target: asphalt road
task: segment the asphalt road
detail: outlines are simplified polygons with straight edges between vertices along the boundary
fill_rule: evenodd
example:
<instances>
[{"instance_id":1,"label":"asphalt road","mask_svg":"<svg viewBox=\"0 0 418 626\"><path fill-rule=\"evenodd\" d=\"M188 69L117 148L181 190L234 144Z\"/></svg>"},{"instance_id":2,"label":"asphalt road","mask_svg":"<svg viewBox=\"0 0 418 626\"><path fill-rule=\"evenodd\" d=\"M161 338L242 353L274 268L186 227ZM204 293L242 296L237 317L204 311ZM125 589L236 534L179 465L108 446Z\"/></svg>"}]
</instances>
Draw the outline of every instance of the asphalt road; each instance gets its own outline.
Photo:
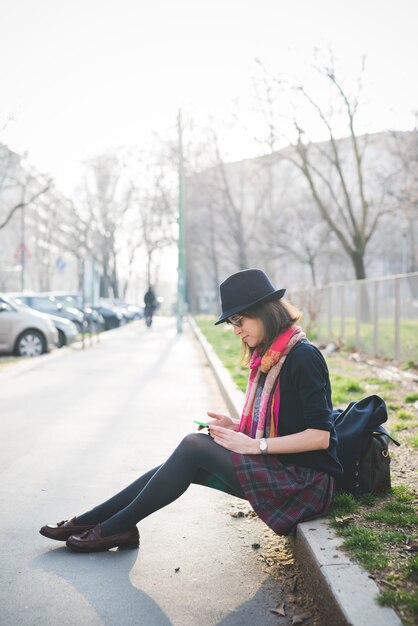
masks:
<instances>
[{"instance_id":1,"label":"asphalt road","mask_svg":"<svg viewBox=\"0 0 418 626\"><path fill-rule=\"evenodd\" d=\"M158 318L150 331L140 321L104 335L101 343L84 351L73 349L39 358L36 363L12 365L0 371L0 410L1 430L0 453L0 625L95 625L200 626L221 625L230 626L284 624L288 621L268 611L277 605L281 593L251 549L252 536L240 534L237 520L227 512L238 500L207 488L192 486L180 499L140 523L141 543L140 551L113 551L97 554L74 554L63 545L40 536L38 530L42 524L66 519L84 511L118 491L144 471L164 461L183 436L194 429L192 420L204 417L206 410L226 410L200 349L188 328L178 337L173 319Z\"/></svg>"}]
</instances>

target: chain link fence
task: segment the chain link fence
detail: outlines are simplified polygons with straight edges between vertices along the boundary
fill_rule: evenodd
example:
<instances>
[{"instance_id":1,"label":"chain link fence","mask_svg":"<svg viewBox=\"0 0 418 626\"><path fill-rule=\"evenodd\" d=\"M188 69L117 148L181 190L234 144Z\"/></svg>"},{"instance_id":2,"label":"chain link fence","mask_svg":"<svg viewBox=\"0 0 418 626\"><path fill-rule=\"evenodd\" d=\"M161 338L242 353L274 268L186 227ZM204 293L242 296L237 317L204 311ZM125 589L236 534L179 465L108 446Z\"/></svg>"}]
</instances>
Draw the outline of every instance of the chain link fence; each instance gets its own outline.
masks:
<instances>
[{"instance_id":1,"label":"chain link fence","mask_svg":"<svg viewBox=\"0 0 418 626\"><path fill-rule=\"evenodd\" d=\"M301 309L304 315L304 327L320 342L342 341L346 346L350 346L370 354L383 356L388 358L418 363L418 272L406 274L330 284L323 287L287 290L288 300Z\"/></svg>"}]
</instances>

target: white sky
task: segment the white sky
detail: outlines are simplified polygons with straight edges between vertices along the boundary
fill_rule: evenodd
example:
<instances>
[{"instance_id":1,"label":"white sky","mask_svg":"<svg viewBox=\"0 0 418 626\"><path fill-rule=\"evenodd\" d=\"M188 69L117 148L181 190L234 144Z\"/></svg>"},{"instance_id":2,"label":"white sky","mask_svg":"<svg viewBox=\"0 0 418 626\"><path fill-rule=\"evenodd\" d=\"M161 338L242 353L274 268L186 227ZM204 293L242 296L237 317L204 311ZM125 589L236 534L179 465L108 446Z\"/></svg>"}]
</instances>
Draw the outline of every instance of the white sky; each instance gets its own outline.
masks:
<instances>
[{"instance_id":1,"label":"white sky","mask_svg":"<svg viewBox=\"0 0 418 626\"><path fill-rule=\"evenodd\" d=\"M31 162L54 175L59 186L68 193L76 182L77 166L85 157L115 145L142 144L154 129L161 133L174 126L177 111L180 106L189 114L202 118L207 112L221 117L235 97L249 98L255 56L278 72L302 75L312 56L313 47L332 47L339 60L344 76L355 80L363 53L367 55L367 128L373 130L412 127L412 111L418 110L418 83L415 65L418 60L418 0L14 0L0 0L0 114L15 113L16 120L0 138L18 151L28 150ZM248 146L235 138L229 152L232 157L248 156Z\"/></svg>"}]
</instances>

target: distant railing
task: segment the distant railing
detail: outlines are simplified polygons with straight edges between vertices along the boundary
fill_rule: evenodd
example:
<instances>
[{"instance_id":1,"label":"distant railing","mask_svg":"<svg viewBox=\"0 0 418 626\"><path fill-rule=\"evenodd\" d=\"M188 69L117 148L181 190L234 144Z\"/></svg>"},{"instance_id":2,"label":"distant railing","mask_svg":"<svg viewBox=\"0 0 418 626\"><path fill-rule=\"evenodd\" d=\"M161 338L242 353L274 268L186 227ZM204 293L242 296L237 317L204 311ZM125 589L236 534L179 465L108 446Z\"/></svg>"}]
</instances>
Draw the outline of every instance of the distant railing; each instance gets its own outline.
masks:
<instances>
[{"instance_id":1,"label":"distant railing","mask_svg":"<svg viewBox=\"0 0 418 626\"><path fill-rule=\"evenodd\" d=\"M321 342L341 341L367 353L394 359L418 363L418 272L406 274L329 284L324 287L288 290L287 295L290 301L302 310L304 317L304 326Z\"/></svg>"}]
</instances>

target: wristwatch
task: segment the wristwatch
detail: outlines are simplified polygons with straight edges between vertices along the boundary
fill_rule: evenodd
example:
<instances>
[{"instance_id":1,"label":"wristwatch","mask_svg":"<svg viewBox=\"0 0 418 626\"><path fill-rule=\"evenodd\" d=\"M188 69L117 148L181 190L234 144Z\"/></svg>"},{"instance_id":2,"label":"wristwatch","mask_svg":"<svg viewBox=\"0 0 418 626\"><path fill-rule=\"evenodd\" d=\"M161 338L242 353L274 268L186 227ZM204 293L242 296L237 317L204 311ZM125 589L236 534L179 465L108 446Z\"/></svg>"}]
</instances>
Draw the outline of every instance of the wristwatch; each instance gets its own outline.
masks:
<instances>
[{"instance_id":1,"label":"wristwatch","mask_svg":"<svg viewBox=\"0 0 418 626\"><path fill-rule=\"evenodd\" d=\"M261 454L267 454L268 448L267 439L265 438L261 438L259 441L259 447Z\"/></svg>"}]
</instances>

